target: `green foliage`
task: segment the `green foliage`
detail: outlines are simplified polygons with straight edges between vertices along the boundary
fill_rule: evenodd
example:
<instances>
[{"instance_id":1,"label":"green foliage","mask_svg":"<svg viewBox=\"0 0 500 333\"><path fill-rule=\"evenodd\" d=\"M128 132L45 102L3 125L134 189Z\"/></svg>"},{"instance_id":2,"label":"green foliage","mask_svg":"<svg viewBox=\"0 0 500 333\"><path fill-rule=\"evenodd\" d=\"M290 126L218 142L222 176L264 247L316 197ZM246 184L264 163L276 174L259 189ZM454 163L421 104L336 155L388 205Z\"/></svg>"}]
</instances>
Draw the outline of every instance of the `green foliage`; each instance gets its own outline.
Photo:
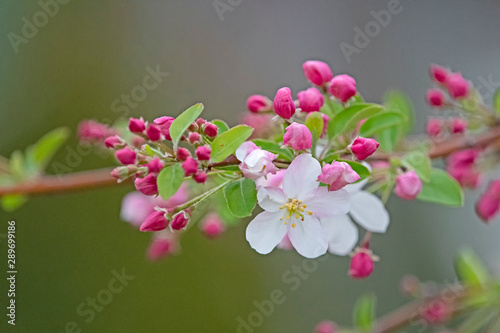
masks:
<instances>
[{"instance_id":1,"label":"green foliage","mask_svg":"<svg viewBox=\"0 0 500 333\"><path fill-rule=\"evenodd\" d=\"M216 119L217 120L213 120L210 122L217 126L219 135L229 130L229 125L228 127L227 123L222 120Z\"/></svg>"},{"instance_id":2,"label":"green foliage","mask_svg":"<svg viewBox=\"0 0 500 333\"><path fill-rule=\"evenodd\" d=\"M400 91L392 90L387 93L384 98L384 105L388 111L400 113L404 120L401 125L403 130L403 134L407 134L411 129L413 125L414 119L414 109L412 103L410 99L407 95Z\"/></svg>"},{"instance_id":3,"label":"green foliage","mask_svg":"<svg viewBox=\"0 0 500 333\"><path fill-rule=\"evenodd\" d=\"M0 198L0 204L3 210L7 212L11 212L16 210L22 206L28 199L26 196L19 194L13 194L9 195L6 195Z\"/></svg>"},{"instance_id":4,"label":"green foliage","mask_svg":"<svg viewBox=\"0 0 500 333\"><path fill-rule=\"evenodd\" d=\"M328 128L328 136L332 138L342 133L354 130L359 122L364 119L366 119L379 113L383 111L383 107L381 105L370 103L360 103L349 107L345 109L339 113L329 121Z\"/></svg>"},{"instance_id":5,"label":"green foliage","mask_svg":"<svg viewBox=\"0 0 500 333\"><path fill-rule=\"evenodd\" d=\"M276 143L272 141L261 139L254 139L256 140L252 140L255 144L264 150L266 150L275 154L278 154L280 159L288 161L292 161L294 157L293 153L290 149L286 148L282 149L280 145L281 144Z\"/></svg>"},{"instance_id":6,"label":"green foliage","mask_svg":"<svg viewBox=\"0 0 500 333\"><path fill-rule=\"evenodd\" d=\"M225 186L223 191L226 202L230 212L236 217L241 218L251 215L254 208L257 202L256 186L254 181L250 179L246 178L241 178Z\"/></svg>"},{"instance_id":7,"label":"green foliage","mask_svg":"<svg viewBox=\"0 0 500 333\"><path fill-rule=\"evenodd\" d=\"M33 145L28 148L26 152L26 160L32 161L36 166L37 169L41 171L44 170L47 165L56 153L61 147L64 142L69 138L70 133L68 128L62 127L53 130L46 134L41 138Z\"/></svg>"},{"instance_id":8,"label":"green foliage","mask_svg":"<svg viewBox=\"0 0 500 333\"><path fill-rule=\"evenodd\" d=\"M176 147L181 137L188 128L199 116L202 112L204 107L202 103L198 103L190 107L177 117L172 123L170 129L170 135L175 148Z\"/></svg>"},{"instance_id":9,"label":"green foliage","mask_svg":"<svg viewBox=\"0 0 500 333\"><path fill-rule=\"evenodd\" d=\"M184 177L184 170L180 164L175 164L165 168L159 173L157 180L158 190L161 197L165 200L167 200L171 197L177 192L181 185L183 181Z\"/></svg>"},{"instance_id":10,"label":"green foliage","mask_svg":"<svg viewBox=\"0 0 500 333\"><path fill-rule=\"evenodd\" d=\"M432 168L431 165L431 161L427 153L421 150L416 150L408 153L403 156L403 163L405 166L413 168L419 177L423 182L429 182L431 177Z\"/></svg>"},{"instance_id":11,"label":"green foliage","mask_svg":"<svg viewBox=\"0 0 500 333\"><path fill-rule=\"evenodd\" d=\"M321 135L323 130L324 122L323 124L323 119L320 112L314 112L309 114L305 122L305 124L308 128L313 136L313 140L317 140Z\"/></svg>"},{"instance_id":12,"label":"green foliage","mask_svg":"<svg viewBox=\"0 0 500 333\"><path fill-rule=\"evenodd\" d=\"M401 125L404 120L400 113L392 112L385 112L373 116L367 119L363 124L360 129L360 136L365 137L370 137L383 131L390 128Z\"/></svg>"},{"instance_id":13,"label":"green foliage","mask_svg":"<svg viewBox=\"0 0 500 333\"><path fill-rule=\"evenodd\" d=\"M493 100L493 107L495 111L496 111L499 116L500 114L500 89L497 89L494 95Z\"/></svg>"},{"instance_id":14,"label":"green foliage","mask_svg":"<svg viewBox=\"0 0 500 333\"><path fill-rule=\"evenodd\" d=\"M469 287L476 287L485 285L490 279L490 277L486 268L482 261L480 260L472 250L468 249L463 251L456 257L454 266L457 276L462 284Z\"/></svg>"},{"instance_id":15,"label":"green foliage","mask_svg":"<svg viewBox=\"0 0 500 333\"><path fill-rule=\"evenodd\" d=\"M423 184L422 190L417 198L423 201L431 202L454 207L463 205L463 192L458 182L454 179L446 172L440 169L432 168L429 182Z\"/></svg>"},{"instance_id":16,"label":"green foliage","mask_svg":"<svg viewBox=\"0 0 500 333\"><path fill-rule=\"evenodd\" d=\"M245 125L238 125L223 133L215 138L212 144L211 160L216 163L221 162L226 158L235 152L238 147L249 138L253 131L253 128Z\"/></svg>"},{"instance_id":17,"label":"green foliage","mask_svg":"<svg viewBox=\"0 0 500 333\"><path fill-rule=\"evenodd\" d=\"M353 317L353 322L355 327L361 332L365 332L367 333L372 331L375 320L376 297L372 294L368 294L362 296L357 300L354 308Z\"/></svg>"}]
</instances>

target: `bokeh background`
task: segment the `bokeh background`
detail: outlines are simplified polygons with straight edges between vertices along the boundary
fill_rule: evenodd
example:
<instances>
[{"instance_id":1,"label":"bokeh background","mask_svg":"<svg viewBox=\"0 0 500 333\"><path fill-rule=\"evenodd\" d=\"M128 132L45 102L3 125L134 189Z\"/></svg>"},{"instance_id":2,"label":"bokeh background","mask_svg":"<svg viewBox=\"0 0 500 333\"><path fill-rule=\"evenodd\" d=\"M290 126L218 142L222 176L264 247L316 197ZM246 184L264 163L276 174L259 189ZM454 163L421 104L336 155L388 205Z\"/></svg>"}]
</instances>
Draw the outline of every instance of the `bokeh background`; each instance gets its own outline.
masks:
<instances>
[{"instance_id":1,"label":"bokeh background","mask_svg":"<svg viewBox=\"0 0 500 333\"><path fill-rule=\"evenodd\" d=\"M195 102L204 102L206 119L223 118L234 125L245 111L246 97L259 92L271 96L282 86L290 86L295 93L308 86L300 66L307 59L328 61L335 73L348 73L357 79L359 89L367 100L379 102L387 88L402 88L414 101L417 119L414 132L421 132L429 110L422 99L429 84L427 72L429 63L438 63L460 71L476 85L485 85L480 90L486 100L491 100L491 88L500 87L500 64L498 36L500 29L500 3L496 1L400 1L400 12L348 61L339 46L343 42L354 45L355 27L362 29L374 18L370 11L387 10L389 1L280 1L220 0L231 8L219 17L212 0L172 1L147 0L68 1L30 38L15 50L8 37L10 32L22 36L23 17L31 21L42 6L35 1L0 0L0 155L9 156L14 149L26 147L51 129L67 125L74 133L79 121L87 117L102 121L120 117L110 104L142 83L147 67L158 67L170 75L127 115L151 119L163 115L175 116ZM380 316L406 301L398 292L398 280L408 272L425 280L454 281L452 259L459 249L469 245L498 271L500 220L486 226L475 217L472 205L479 192L468 192L465 208L450 209L391 197L389 204L392 222L386 235L374 237L373 248L383 258L367 281L354 281L347 276L348 259L330 256L293 291L282 276L295 265L301 265L304 259L294 253L278 251L263 257L251 249L244 238L245 223L228 231L219 241L209 241L194 229L182 238L182 254L153 265L144 259L144 252L151 238L119 220L120 200L133 186L120 186L79 192L35 197L15 213L0 212L1 253L0 308L7 307L5 277L7 220L17 221L17 326L8 327L3 313L1 332L65 332L66 323L74 321L82 332L237 332L237 317L247 318L256 308L253 302L268 299L272 290L281 289L287 298L254 332L311 332L316 322L327 318L349 325L355 298L367 291L376 291ZM88 324L76 311L78 305L107 287L115 269L136 277ZM112 165L114 160L90 153L69 168L76 171ZM69 151L77 148L75 135L54 159L66 165Z\"/></svg>"}]
</instances>

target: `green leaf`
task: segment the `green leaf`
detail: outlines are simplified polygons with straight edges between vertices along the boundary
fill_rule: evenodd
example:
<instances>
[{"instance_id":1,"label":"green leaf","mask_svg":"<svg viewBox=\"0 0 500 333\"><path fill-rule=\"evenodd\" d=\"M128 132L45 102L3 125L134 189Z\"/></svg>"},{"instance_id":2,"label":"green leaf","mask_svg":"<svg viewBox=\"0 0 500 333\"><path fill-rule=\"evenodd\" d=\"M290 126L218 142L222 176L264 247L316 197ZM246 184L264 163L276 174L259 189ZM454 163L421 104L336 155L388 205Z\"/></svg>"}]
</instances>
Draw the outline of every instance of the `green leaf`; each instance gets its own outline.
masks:
<instances>
[{"instance_id":1,"label":"green leaf","mask_svg":"<svg viewBox=\"0 0 500 333\"><path fill-rule=\"evenodd\" d=\"M257 196L255 183L253 180L246 178L242 178L229 184L224 188L224 196L228 207L231 213L238 218L242 218L251 215L254 208L257 202Z\"/></svg>"},{"instance_id":2,"label":"green leaf","mask_svg":"<svg viewBox=\"0 0 500 333\"><path fill-rule=\"evenodd\" d=\"M190 107L177 117L172 123L170 129L170 135L175 146L177 146L180 139L189 126L197 119L202 112L204 107L202 103L198 103Z\"/></svg>"},{"instance_id":3,"label":"green leaf","mask_svg":"<svg viewBox=\"0 0 500 333\"><path fill-rule=\"evenodd\" d=\"M497 89L494 95L493 100L493 107L500 116L500 88L498 89Z\"/></svg>"},{"instance_id":4,"label":"green leaf","mask_svg":"<svg viewBox=\"0 0 500 333\"><path fill-rule=\"evenodd\" d=\"M454 179L446 172L440 169L432 168L430 179L428 183L423 183L422 189L417 198L423 201L431 202L454 207L463 205L463 192L458 182Z\"/></svg>"},{"instance_id":5,"label":"green leaf","mask_svg":"<svg viewBox=\"0 0 500 333\"><path fill-rule=\"evenodd\" d=\"M229 125L228 127L227 123L222 120L221 120L215 119L217 120L212 120L211 123L217 126L218 130L218 134L221 135L219 134L226 132L228 129L229 131Z\"/></svg>"},{"instance_id":6,"label":"green leaf","mask_svg":"<svg viewBox=\"0 0 500 333\"><path fill-rule=\"evenodd\" d=\"M403 163L405 163L412 167L423 182L430 182L432 168L431 165L431 161L428 155L425 151L417 150L408 153L403 156Z\"/></svg>"},{"instance_id":7,"label":"green leaf","mask_svg":"<svg viewBox=\"0 0 500 333\"><path fill-rule=\"evenodd\" d=\"M169 199L177 192L181 185L183 181L184 175L184 171L181 164L175 164L165 168L159 173L157 180L158 190L161 197L165 200Z\"/></svg>"},{"instance_id":8,"label":"green leaf","mask_svg":"<svg viewBox=\"0 0 500 333\"><path fill-rule=\"evenodd\" d=\"M387 110L400 113L403 117L404 121L402 123L403 132L404 134L408 133L411 129L413 125L414 119L414 109L411 101L409 97L404 93L400 91L393 90L388 92L385 96L384 100L384 104Z\"/></svg>"},{"instance_id":9,"label":"green leaf","mask_svg":"<svg viewBox=\"0 0 500 333\"><path fill-rule=\"evenodd\" d=\"M398 143L402 133L402 129L401 125L397 125L399 126L394 126L378 133L377 137L377 141L378 141L380 145L380 149L381 149L387 152L392 152L395 148L397 144Z\"/></svg>"},{"instance_id":10,"label":"green leaf","mask_svg":"<svg viewBox=\"0 0 500 333\"><path fill-rule=\"evenodd\" d=\"M213 140L212 147L211 157L212 161L216 163L221 162L226 158L235 152L238 147L249 138L253 131L253 128L245 125L238 125L225 132L218 136Z\"/></svg>"},{"instance_id":11,"label":"green leaf","mask_svg":"<svg viewBox=\"0 0 500 333\"><path fill-rule=\"evenodd\" d=\"M62 127L53 130L46 134L35 143L35 144L28 148L26 155L27 155L27 159L31 159L36 166L38 170L43 171L47 165L64 143L70 137L70 132L68 128Z\"/></svg>"},{"instance_id":12,"label":"green leaf","mask_svg":"<svg viewBox=\"0 0 500 333\"><path fill-rule=\"evenodd\" d=\"M487 269L483 263L476 255L472 250L469 249L461 251L461 252L456 259L454 265L457 276L462 283L466 286L471 287L475 287L485 285L490 279Z\"/></svg>"},{"instance_id":13,"label":"green leaf","mask_svg":"<svg viewBox=\"0 0 500 333\"><path fill-rule=\"evenodd\" d=\"M386 112L379 114L375 115L367 119L361 127L360 130L360 136L365 137L370 137L387 129L396 126L400 125L403 121L401 114L394 112Z\"/></svg>"},{"instance_id":14,"label":"green leaf","mask_svg":"<svg viewBox=\"0 0 500 333\"><path fill-rule=\"evenodd\" d=\"M254 139L256 140L252 140L255 144L264 150L271 152L275 154L278 154L280 159L291 161L295 158L292 151L288 149L282 149L280 145L280 144L268 140L260 139Z\"/></svg>"},{"instance_id":15,"label":"green leaf","mask_svg":"<svg viewBox=\"0 0 500 333\"><path fill-rule=\"evenodd\" d=\"M371 174L370 170L362 164L360 163L348 160L339 160L340 162L344 162L350 165L351 167L361 178L360 180L362 180L370 176Z\"/></svg>"},{"instance_id":16,"label":"green leaf","mask_svg":"<svg viewBox=\"0 0 500 333\"><path fill-rule=\"evenodd\" d=\"M23 180L25 178L26 172L25 168L24 167L25 162L24 161L24 157L23 153L19 150L15 150L17 151L12 152L10 159L10 170L15 179L19 180Z\"/></svg>"},{"instance_id":17,"label":"green leaf","mask_svg":"<svg viewBox=\"0 0 500 333\"><path fill-rule=\"evenodd\" d=\"M6 195L0 198L0 206L1 204L3 210L10 212L14 211L21 207L28 199L29 198L25 196L20 194L9 194L11 195Z\"/></svg>"},{"instance_id":18,"label":"green leaf","mask_svg":"<svg viewBox=\"0 0 500 333\"><path fill-rule=\"evenodd\" d=\"M351 131L355 129L358 123L362 120L370 117L384 110L381 105L370 103L360 103L349 107L345 109L339 113L329 121L328 128L328 136L331 138L336 136L346 131Z\"/></svg>"},{"instance_id":19,"label":"green leaf","mask_svg":"<svg viewBox=\"0 0 500 333\"><path fill-rule=\"evenodd\" d=\"M323 119L320 112L313 112L308 115L308 116L305 122L305 124L310 131L314 139L318 140L317 139L321 136L323 129L324 124Z\"/></svg>"},{"instance_id":20,"label":"green leaf","mask_svg":"<svg viewBox=\"0 0 500 333\"><path fill-rule=\"evenodd\" d=\"M357 299L354 309L353 317L354 319L354 325L362 332L371 332L374 324L375 318L376 297L372 294L367 294L369 295L364 295Z\"/></svg>"}]
</instances>

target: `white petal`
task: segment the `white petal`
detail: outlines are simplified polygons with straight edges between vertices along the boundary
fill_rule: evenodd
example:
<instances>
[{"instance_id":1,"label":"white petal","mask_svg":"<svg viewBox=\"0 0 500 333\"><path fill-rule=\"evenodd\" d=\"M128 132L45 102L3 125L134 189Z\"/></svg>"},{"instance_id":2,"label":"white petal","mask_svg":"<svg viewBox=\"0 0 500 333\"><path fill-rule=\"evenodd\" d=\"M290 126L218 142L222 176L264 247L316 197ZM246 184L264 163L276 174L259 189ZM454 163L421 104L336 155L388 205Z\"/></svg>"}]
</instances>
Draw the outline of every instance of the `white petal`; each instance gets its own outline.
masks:
<instances>
[{"instance_id":1,"label":"white petal","mask_svg":"<svg viewBox=\"0 0 500 333\"><path fill-rule=\"evenodd\" d=\"M348 213L350 209L350 196L348 192L343 189L336 191L328 191L327 187L323 186L314 190L313 194L310 199L303 203L307 205L306 211L312 211L314 217L318 218L327 217L331 217Z\"/></svg>"},{"instance_id":2,"label":"white petal","mask_svg":"<svg viewBox=\"0 0 500 333\"><path fill-rule=\"evenodd\" d=\"M243 162L246 156L252 151L259 148L253 143L254 142L248 141L243 143L236 149L235 155L239 161Z\"/></svg>"},{"instance_id":3,"label":"white petal","mask_svg":"<svg viewBox=\"0 0 500 333\"><path fill-rule=\"evenodd\" d=\"M258 253L267 254L272 251L283 238L287 232L287 226L279 218L283 216L282 212L263 212L256 216L248 225L246 231L246 238L252 248L256 250Z\"/></svg>"},{"instance_id":4,"label":"white petal","mask_svg":"<svg viewBox=\"0 0 500 333\"><path fill-rule=\"evenodd\" d=\"M365 191L361 191L354 194L352 194L350 215L354 218L354 220L364 228L369 231L380 233L385 233L390 221L389 215L382 201L376 196Z\"/></svg>"},{"instance_id":5,"label":"white petal","mask_svg":"<svg viewBox=\"0 0 500 333\"><path fill-rule=\"evenodd\" d=\"M337 255L344 256L350 253L358 241L358 230L347 214L328 219L321 219L321 224L328 236L329 240L329 246L328 250L329 252Z\"/></svg>"},{"instance_id":6,"label":"white petal","mask_svg":"<svg viewBox=\"0 0 500 333\"><path fill-rule=\"evenodd\" d=\"M356 183L350 184L345 186L344 189L346 189L349 193L353 194L358 192L362 190L362 189L366 184L368 182L369 178L365 178L365 179Z\"/></svg>"},{"instance_id":7,"label":"white petal","mask_svg":"<svg viewBox=\"0 0 500 333\"><path fill-rule=\"evenodd\" d=\"M321 174L322 170L320 163L309 154L301 154L292 161L285 174L283 180L283 187L285 194L289 198L303 200L307 198L311 195L313 190L319 186L319 182L317 180L318 176Z\"/></svg>"},{"instance_id":8,"label":"white petal","mask_svg":"<svg viewBox=\"0 0 500 333\"><path fill-rule=\"evenodd\" d=\"M299 254L307 258L315 258L325 253L328 247L328 238L320 223L316 218L306 215L304 221L295 220L296 226L292 228L293 219L288 221L288 235L292 244Z\"/></svg>"},{"instance_id":9,"label":"white petal","mask_svg":"<svg viewBox=\"0 0 500 333\"><path fill-rule=\"evenodd\" d=\"M281 207L288 201L283 194L283 190L279 188L267 187L261 187L257 193L257 197L259 205L266 211L270 212L274 212L278 211L280 207Z\"/></svg>"}]
</instances>

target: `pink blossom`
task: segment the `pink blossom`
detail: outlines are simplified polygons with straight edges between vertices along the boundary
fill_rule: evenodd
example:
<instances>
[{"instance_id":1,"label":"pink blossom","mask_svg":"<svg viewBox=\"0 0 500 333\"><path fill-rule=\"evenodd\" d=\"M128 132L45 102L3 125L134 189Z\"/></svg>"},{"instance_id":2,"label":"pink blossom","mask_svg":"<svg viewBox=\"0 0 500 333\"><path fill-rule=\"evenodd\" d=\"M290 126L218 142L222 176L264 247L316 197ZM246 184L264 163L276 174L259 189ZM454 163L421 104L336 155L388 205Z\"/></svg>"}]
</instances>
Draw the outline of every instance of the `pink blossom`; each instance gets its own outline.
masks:
<instances>
[{"instance_id":1,"label":"pink blossom","mask_svg":"<svg viewBox=\"0 0 500 333\"><path fill-rule=\"evenodd\" d=\"M161 138L161 134L160 127L156 125L152 124L150 124L147 129L146 132L147 137L152 141L159 141Z\"/></svg>"},{"instance_id":2,"label":"pink blossom","mask_svg":"<svg viewBox=\"0 0 500 333\"><path fill-rule=\"evenodd\" d=\"M469 86L469 82L463 78L462 74L460 73L452 73L448 78L446 82L446 85L449 93L452 98L457 99L466 97L468 95L470 87Z\"/></svg>"},{"instance_id":3,"label":"pink blossom","mask_svg":"<svg viewBox=\"0 0 500 333\"><path fill-rule=\"evenodd\" d=\"M201 136L200 134L196 132L193 132L189 134L188 138L188 142L192 144L199 143L201 142Z\"/></svg>"},{"instance_id":4,"label":"pink blossom","mask_svg":"<svg viewBox=\"0 0 500 333\"><path fill-rule=\"evenodd\" d=\"M395 193L401 198L407 200L412 200L416 198L420 192L422 188L422 183L420 179L414 171L409 171L400 175L396 178L396 182Z\"/></svg>"},{"instance_id":5,"label":"pink blossom","mask_svg":"<svg viewBox=\"0 0 500 333\"><path fill-rule=\"evenodd\" d=\"M370 254L363 251L355 253L351 260L349 274L351 277L360 279L365 278L371 275L374 269L374 262Z\"/></svg>"},{"instance_id":6,"label":"pink blossom","mask_svg":"<svg viewBox=\"0 0 500 333\"><path fill-rule=\"evenodd\" d=\"M305 77L312 83L318 86L322 86L331 80L333 76L332 72L329 66L325 62L313 60L308 60L303 65L303 69Z\"/></svg>"},{"instance_id":7,"label":"pink blossom","mask_svg":"<svg viewBox=\"0 0 500 333\"><path fill-rule=\"evenodd\" d=\"M337 324L331 321L322 321L317 325L315 329L315 333L337 333L339 332Z\"/></svg>"},{"instance_id":8,"label":"pink blossom","mask_svg":"<svg viewBox=\"0 0 500 333\"><path fill-rule=\"evenodd\" d=\"M142 133L145 129L145 124L143 120L142 119L130 118L128 127L131 132L134 133L138 134Z\"/></svg>"},{"instance_id":9,"label":"pink blossom","mask_svg":"<svg viewBox=\"0 0 500 333\"><path fill-rule=\"evenodd\" d=\"M256 180L256 186L258 190L261 187L276 187L281 188L282 186L283 177L286 171L286 169L280 169L282 170L278 170L275 174L268 174L265 176L261 177Z\"/></svg>"},{"instance_id":10,"label":"pink blossom","mask_svg":"<svg viewBox=\"0 0 500 333\"><path fill-rule=\"evenodd\" d=\"M136 153L135 151L130 149L131 148L123 148L123 149L116 151L115 154L116 158L123 164L126 165L131 164L135 164L136 162Z\"/></svg>"},{"instance_id":11,"label":"pink blossom","mask_svg":"<svg viewBox=\"0 0 500 333\"><path fill-rule=\"evenodd\" d=\"M290 119L294 115L295 111L295 103L292 97L290 88L284 87L278 90L274 99L274 110L276 114L285 119Z\"/></svg>"},{"instance_id":12,"label":"pink blossom","mask_svg":"<svg viewBox=\"0 0 500 333\"><path fill-rule=\"evenodd\" d=\"M299 92L297 95L299 102L299 106L303 112L311 112L320 111L320 109L324 103L324 98L320 91L316 88L312 87L304 91Z\"/></svg>"},{"instance_id":13,"label":"pink blossom","mask_svg":"<svg viewBox=\"0 0 500 333\"><path fill-rule=\"evenodd\" d=\"M204 132L207 136L212 138L217 136L218 130L217 126L211 123L206 123L204 126Z\"/></svg>"},{"instance_id":14,"label":"pink blossom","mask_svg":"<svg viewBox=\"0 0 500 333\"><path fill-rule=\"evenodd\" d=\"M369 138L357 137L352 143L349 147L348 147L351 151L356 157L357 159L362 160L363 160L370 156L376 151L379 146L379 144L376 140Z\"/></svg>"},{"instance_id":15,"label":"pink blossom","mask_svg":"<svg viewBox=\"0 0 500 333\"><path fill-rule=\"evenodd\" d=\"M207 174L206 173L202 171L198 171L193 177L194 180L198 183L205 183L207 178Z\"/></svg>"},{"instance_id":16,"label":"pink blossom","mask_svg":"<svg viewBox=\"0 0 500 333\"><path fill-rule=\"evenodd\" d=\"M178 241L177 237L170 233L166 236L162 235L163 236L155 236L152 240L148 248L146 255L147 259L151 261L157 261L165 257L167 257L173 254L177 251L178 247Z\"/></svg>"},{"instance_id":17,"label":"pink blossom","mask_svg":"<svg viewBox=\"0 0 500 333\"><path fill-rule=\"evenodd\" d=\"M303 150L308 149L312 147L312 135L309 129L305 125L297 123L293 123L287 127L283 139L283 145L290 147L295 150Z\"/></svg>"},{"instance_id":18,"label":"pink blossom","mask_svg":"<svg viewBox=\"0 0 500 333\"><path fill-rule=\"evenodd\" d=\"M182 210L182 211L174 215L172 219L171 225L172 229L176 230L180 230L185 228L189 222L191 217L191 213L187 210Z\"/></svg>"},{"instance_id":19,"label":"pink blossom","mask_svg":"<svg viewBox=\"0 0 500 333\"><path fill-rule=\"evenodd\" d=\"M137 190L145 195L151 196L153 195L157 195L158 193L157 180L155 176L151 174L150 174L144 178L136 178L134 182L135 186Z\"/></svg>"},{"instance_id":20,"label":"pink blossom","mask_svg":"<svg viewBox=\"0 0 500 333\"><path fill-rule=\"evenodd\" d=\"M162 211L155 211L148 216L141 225L140 227L140 231L159 231L165 229L168 225L169 221L165 218L165 213Z\"/></svg>"},{"instance_id":21,"label":"pink blossom","mask_svg":"<svg viewBox=\"0 0 500 333\"><path fill-rule=\"evenodd\" d=\"M201 221L200 227L202 231L207 237L212 239L216 238L225 232L226 228L225 225L217 213L211 213Z\"/></svg>"},{"instance_id":22,"label":"pink blossom","mask_svg":"<svg viewBox=\"0 0 500 333\"><path fill-rule=\"evenodd\" d=\"M448 159L447 172L460 183L463 187L476 188L479 184L481 179L481 175L476 167L476 163L480 155L481 151L477 149L467 149L450 155Z\"/></svg>"},{"instance_id":23,"label":"pink blossom","mask_svg":"<svg viewBox=\"0 0 500 333\"><path fill-rule=\"evenodd\" d=\"M254 128L254 130L250 138L267 138L272 135L274 126L272 120L272 116L269 114L261 114L247 113L242 117L241 123Z\"/></svg>"},{"instance_id":24,"label":"pink blossom","mask_svg":"<svg viewBox=\"0 0 500 333\"><path fill-rule=\"evenodd\" d=\"M192 156L189 150L181 147L177 149L176 155L176 159L179 161L186 161L187 158Z\"/></svg>"},{"instance_id":25,"label":"pink blossom","mask_svg":"<svg viewBox=\"0 0 500 333\"><path fill-rule=\"evenodd\" d=\"M107 138L106 138L104 142L105 146L108 148L118 148L123 146L124 145L118 136L111 136Z\"/></svg>"},{"instance_id":26,"label":"pink blossom","mask_svg":"<svg viewBox=\"0 0 500 333\"><path fill-rule=\"evenodd\" d=\"M426 100L429 105L438 108L443 106L444 104L444 94L441 90L437 89L429 89L426 94Z\"/></svg>"},{"instance_id":27,"label":"pink blossom","mask_svg":"<svg viewBox=\"0 0 500 333\"><path fill-rule=\"evenodd\" d=\"M356 89L356 83L355 79L348 75L338 75L333 78L330 83L329 90L332 95L344 103L348 101L352 97L356 94L357 90Z\"/></svg>"},{"instance_id":28,"label":"pink blossom","mask_svg":"<svg viewBox=\"0 0 500 333\"><path fill-rule=\"evenodd\" d=\"M170 131L170 127L175 118L166 116L162 116L164 117L157 118L154 120L154 124L158 126L160 129L161 135L162 133L167 140L171 140Z\"/></svg>"},{"instance_id":29,"label":"pink blossom","mask_svg":"<svg viewBox=\"0 0 500 333\"><path fill-rule=\"evenodd\" d=\"M196 173L198 170L198 162L194 159L192 157L188 157L181 165L184 170L185 175L186 177L189 176L196 174Z\"/></svg>"},{"instance_id":30,"label":"pink blossom","mask_svg":"<svg viewBox=\"0 0 500 333\"><path fill-rule=\"evenodd\" d=\"M442 324L448 320L451 313L451 309L449 305L444 301L440 299L430 301L427 305L426 303L425 307L421 311L421 317L428 323L434 325Z\"/></svg>"},{"instance_id":31,"label":"pink blossom","mask_svg":"<svg viewBox=\"0 0 500 333\"><path fill-rule=\"evenodd\" d=\"M467 121L461 118L453 118L450 125L451 129L451 132L455 134L462 133L464 133L466 130L468 125Z\"/></svg>"},{"instance_id":32,"label":"pink blossom","mask_svg":"<svg viewBox=\"0 0 500 333\"><path fill-rule=\"evenodd\" d=\"M271 108L272 102L266 96L260 95L251 95L247 100L247 107L250 112L257 113L265 111L269 111Z\"/></svg>"},{"instance_id":33,"label":"pink blossom","mask_svg":"<svg viewBox=\"0 0 500 333\"><path fill-rule=\"evenodd\" d=\"M431 79L435 80L437 83L444 84L446 83L449 74L450 74L449 70L441 66L434 64L430 66L430 75Z\"/></svg>"},{"instance_id":34,"label":"pink blossom","mask_svg":"<svg viewBox=\"0 0 500 333\"><path fill-rule=\"evenodd\" d=\"M199 161L206 161L210 159L211 149L209 146L201 146L196 148L196 155Z\"/></svg>"},{"instance_id":35,"label":"pink blossom","mask_svg":"<svg viewBox=\"0 0 500 333\"><path fill-rule=\"evenodd\" d=\"M360 180L360 176L356 173L348 163L335 161L330 164L325 164L322 169L322 173L319 175L318 180L323 183L329 185L329 191L336 191L351 183L355 182Z\"/></svg>"},{"instance_id":36,"label":"pink blossom","mask_svg":"<svg viewBox=\"0 0 500 333\"><path fill-rule=\"evenodd\" d=\"M263 150L258 147L251 141L244 142L236 151L235 154L240 162L239 167L245 177L255 180L270 173L275 175L276 171L276 168L273 162L278 156L267 151Z\"/></svg>"},{"instance_id":37,"label":"pink blossom","mask_svg":"<svg viewBox=\"0 0 500 333\"><path fill-rule=\"evenodd\" d=\"M431 137L437 137L441 135L442 134L443 124L443 120L439 118L429 118L427 124L427 134Z\"/></svg>"},{"instance_id":38,"label":"pink blossom","mask_svg":"<svg viewBox=\"0 0 500 333\"><path fill-rule=\"evenodd\" d=\"M153 159L147 163L147 167L149 172L152 173L159 173L163 168L163 163L159 158L155 158Z\"/></svg>"},{"instance_id":39,"label":"pink blossom","mask_svg":"<svg viewBox=\"0 0 500 333\"><path fill-rule=\"evenodd\" d=\"M500 180L496 180L491 182L486 191L480 198L476 205L476 211L479 216L483 221L488 222L495 217L499 213L500 209Z\"/></svg>"},{"instance_id":40,"label":"pink blossom","mask_svg":"<svg viewBox=\"0 0 500 333\"><path fill-rule=\"evenodd\" d=\"M93 140L99 141L103 140L108 136L113 135L112 131L105 125L92 120L87 120L80 122L77 132L79 140L84 141L95 141Z\"/></svg>"}]
</instances>

